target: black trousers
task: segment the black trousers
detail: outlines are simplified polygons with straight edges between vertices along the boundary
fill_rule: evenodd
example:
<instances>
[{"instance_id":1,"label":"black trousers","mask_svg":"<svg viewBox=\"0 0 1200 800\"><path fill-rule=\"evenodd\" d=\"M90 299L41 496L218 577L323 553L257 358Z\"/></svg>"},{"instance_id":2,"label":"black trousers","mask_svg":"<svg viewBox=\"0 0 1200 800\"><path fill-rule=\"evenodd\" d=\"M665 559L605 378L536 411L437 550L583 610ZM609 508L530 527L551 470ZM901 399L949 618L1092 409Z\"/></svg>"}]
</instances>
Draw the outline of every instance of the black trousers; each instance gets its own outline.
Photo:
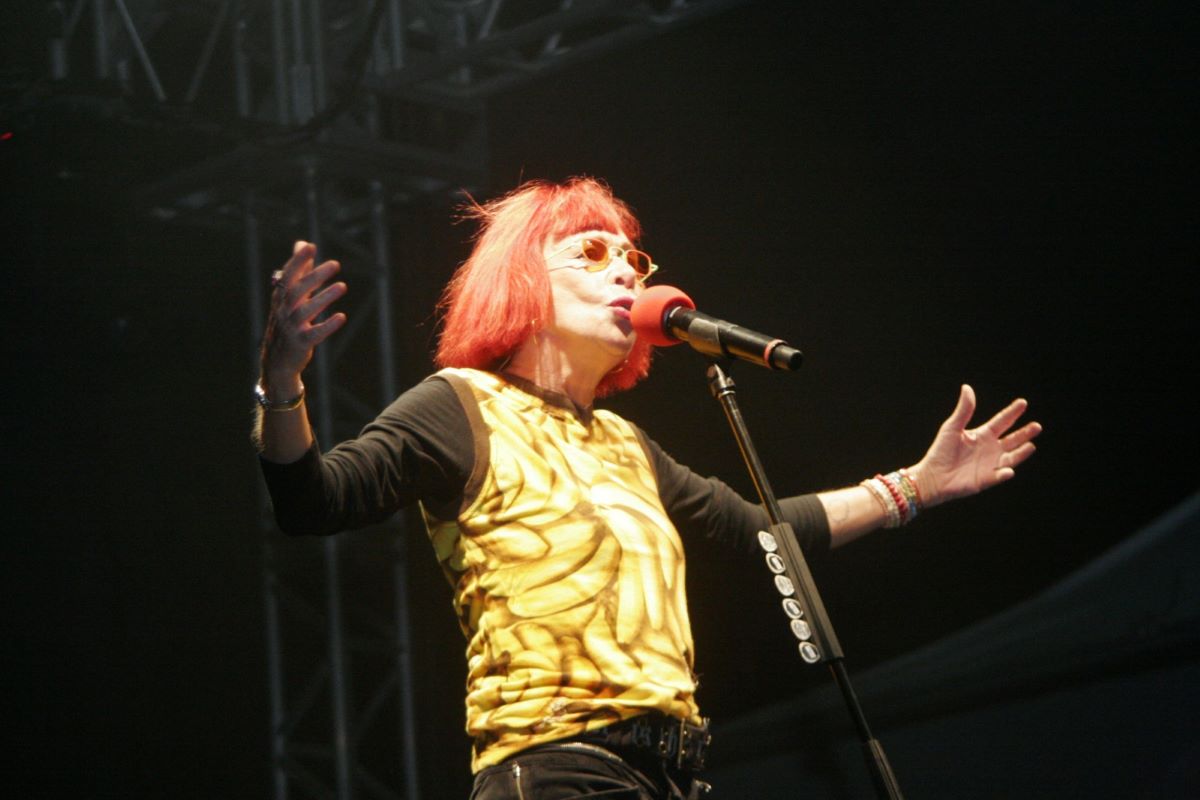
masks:
<instances>
[{"instance_id":1,"label":"black trousers","mask_svg":"<svg viewBox=\"0 0 1200 800\"><path fill-rule=\"evenodd\" d=\"M569 741L534 748L518 753L501 763L481 770L476 776L470 800L699 800L708 786L687 772L678 770L652 754L632 749L604 748L586 743Z\"/></svg>"}]
</instances>

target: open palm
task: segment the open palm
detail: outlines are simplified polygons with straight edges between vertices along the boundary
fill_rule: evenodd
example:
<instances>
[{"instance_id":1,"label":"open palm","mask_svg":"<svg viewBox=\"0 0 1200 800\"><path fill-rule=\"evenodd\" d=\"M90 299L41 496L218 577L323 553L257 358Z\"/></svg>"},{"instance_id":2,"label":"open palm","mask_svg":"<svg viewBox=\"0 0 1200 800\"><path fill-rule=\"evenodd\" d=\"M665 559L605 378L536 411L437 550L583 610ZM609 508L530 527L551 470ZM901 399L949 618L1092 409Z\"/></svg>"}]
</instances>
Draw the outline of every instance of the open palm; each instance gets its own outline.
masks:
<instances>
[{"instance_id":1,"label":"open palm","mask_svg":"<svg viewBox=\"0 0 1200 800\"><path fill-rule=\"evenodd\" d=\"M976 409L976 396L971 386L963 384L955 410L941 426L925 456L914 468L925 504L933 505L960 497L975 494L1013 477L1014 468L1031 456L1036 449L1032 441L1042 430L1040 423L1030 422L1014 431L1008 431L1029 406L1023 398L1015 400L978 428L966 428Z\"/></svg>"}]
</instances>

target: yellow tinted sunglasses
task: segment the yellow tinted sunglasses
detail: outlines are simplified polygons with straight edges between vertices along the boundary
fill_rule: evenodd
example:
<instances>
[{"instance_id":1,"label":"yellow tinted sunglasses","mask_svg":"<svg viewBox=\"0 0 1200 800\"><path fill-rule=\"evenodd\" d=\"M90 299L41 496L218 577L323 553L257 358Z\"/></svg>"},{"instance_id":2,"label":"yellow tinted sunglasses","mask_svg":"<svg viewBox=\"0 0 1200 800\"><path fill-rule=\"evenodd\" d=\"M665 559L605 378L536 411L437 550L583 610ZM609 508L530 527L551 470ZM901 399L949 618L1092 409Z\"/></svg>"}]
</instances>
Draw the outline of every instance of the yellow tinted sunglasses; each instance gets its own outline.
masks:
<instances>
[{"instance_id":1,"label":"yellow tinted sunglasses","mask_svg":"<svg viewBox=\"0 0 1200 800\"><path fill-rule=\"evenodd\" d=\"M623 258L636 273L639 280L644 281L658 269L658 265L654 264L649 254L639 250L617 247L599 239L583 239L564 248L550 255L553 257L573 248L578 248L580 252L579 258L588 263L580 265L564 265L549 268L551 270L564 268L583 269L589 272L598 272L607 268L614 257Z\"/></svg>"}]
</instances>

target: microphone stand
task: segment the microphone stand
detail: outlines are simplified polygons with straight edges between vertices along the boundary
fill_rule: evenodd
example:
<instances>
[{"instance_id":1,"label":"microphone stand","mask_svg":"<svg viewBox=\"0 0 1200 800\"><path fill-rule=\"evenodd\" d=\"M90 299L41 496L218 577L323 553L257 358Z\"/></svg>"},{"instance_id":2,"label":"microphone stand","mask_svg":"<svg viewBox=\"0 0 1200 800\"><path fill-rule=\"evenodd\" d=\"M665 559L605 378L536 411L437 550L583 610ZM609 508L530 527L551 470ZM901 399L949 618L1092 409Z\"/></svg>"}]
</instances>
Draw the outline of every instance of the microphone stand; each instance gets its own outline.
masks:
<instances>
[{"instance_id":1,"label":"microphone stand","mask_svg":"<svg viewBox=\"0 0 1200 800\"><path fill-rule=\"evenodd\" d=\"M772 491L737 404L733 379L713 360L707 370L710 390L722 406L770 522L769 531L759 531L758 539L778 591L793 634L799 641L800 656L808 664L827 663L840 690L857 731L878 797L890 800L902 800L902 794L880 742L873 737L846 670L843 653L809 569L791 526L782 520L781 510Z\"/></svg>"}]
</instances>

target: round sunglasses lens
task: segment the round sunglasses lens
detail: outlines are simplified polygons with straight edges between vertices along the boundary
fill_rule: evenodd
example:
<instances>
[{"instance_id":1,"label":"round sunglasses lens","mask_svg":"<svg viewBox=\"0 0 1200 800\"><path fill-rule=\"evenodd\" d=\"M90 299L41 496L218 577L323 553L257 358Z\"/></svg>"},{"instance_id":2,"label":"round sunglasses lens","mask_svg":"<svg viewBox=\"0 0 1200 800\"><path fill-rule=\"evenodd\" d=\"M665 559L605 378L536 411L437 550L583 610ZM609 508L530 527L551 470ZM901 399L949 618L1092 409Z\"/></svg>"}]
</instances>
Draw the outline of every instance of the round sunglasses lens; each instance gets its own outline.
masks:
<instances>
[{"instance_id":1,"label":"round sunglasses lens","mask_svg":"<svg viewBox=\"0 0 1200 800\"><path fill-rule=\"evenodd\" d=\"M646 277L650 271L651 259L647 254L640 251L632 250L626 253L626 257L629 263L640 277Z\"/></svg>"},{"instance_id":2,"label":"round sunglasses lens","mask_svg":"<svg viewBox=\"0 0 1200 800\"><path fill-rule=\"evenodd\" d=\"M590 239L586 239L581 242L581 252L585 259L596 264L606 264L609 250L607 244L602 241Z\"/></svg>"}]
</instances>

